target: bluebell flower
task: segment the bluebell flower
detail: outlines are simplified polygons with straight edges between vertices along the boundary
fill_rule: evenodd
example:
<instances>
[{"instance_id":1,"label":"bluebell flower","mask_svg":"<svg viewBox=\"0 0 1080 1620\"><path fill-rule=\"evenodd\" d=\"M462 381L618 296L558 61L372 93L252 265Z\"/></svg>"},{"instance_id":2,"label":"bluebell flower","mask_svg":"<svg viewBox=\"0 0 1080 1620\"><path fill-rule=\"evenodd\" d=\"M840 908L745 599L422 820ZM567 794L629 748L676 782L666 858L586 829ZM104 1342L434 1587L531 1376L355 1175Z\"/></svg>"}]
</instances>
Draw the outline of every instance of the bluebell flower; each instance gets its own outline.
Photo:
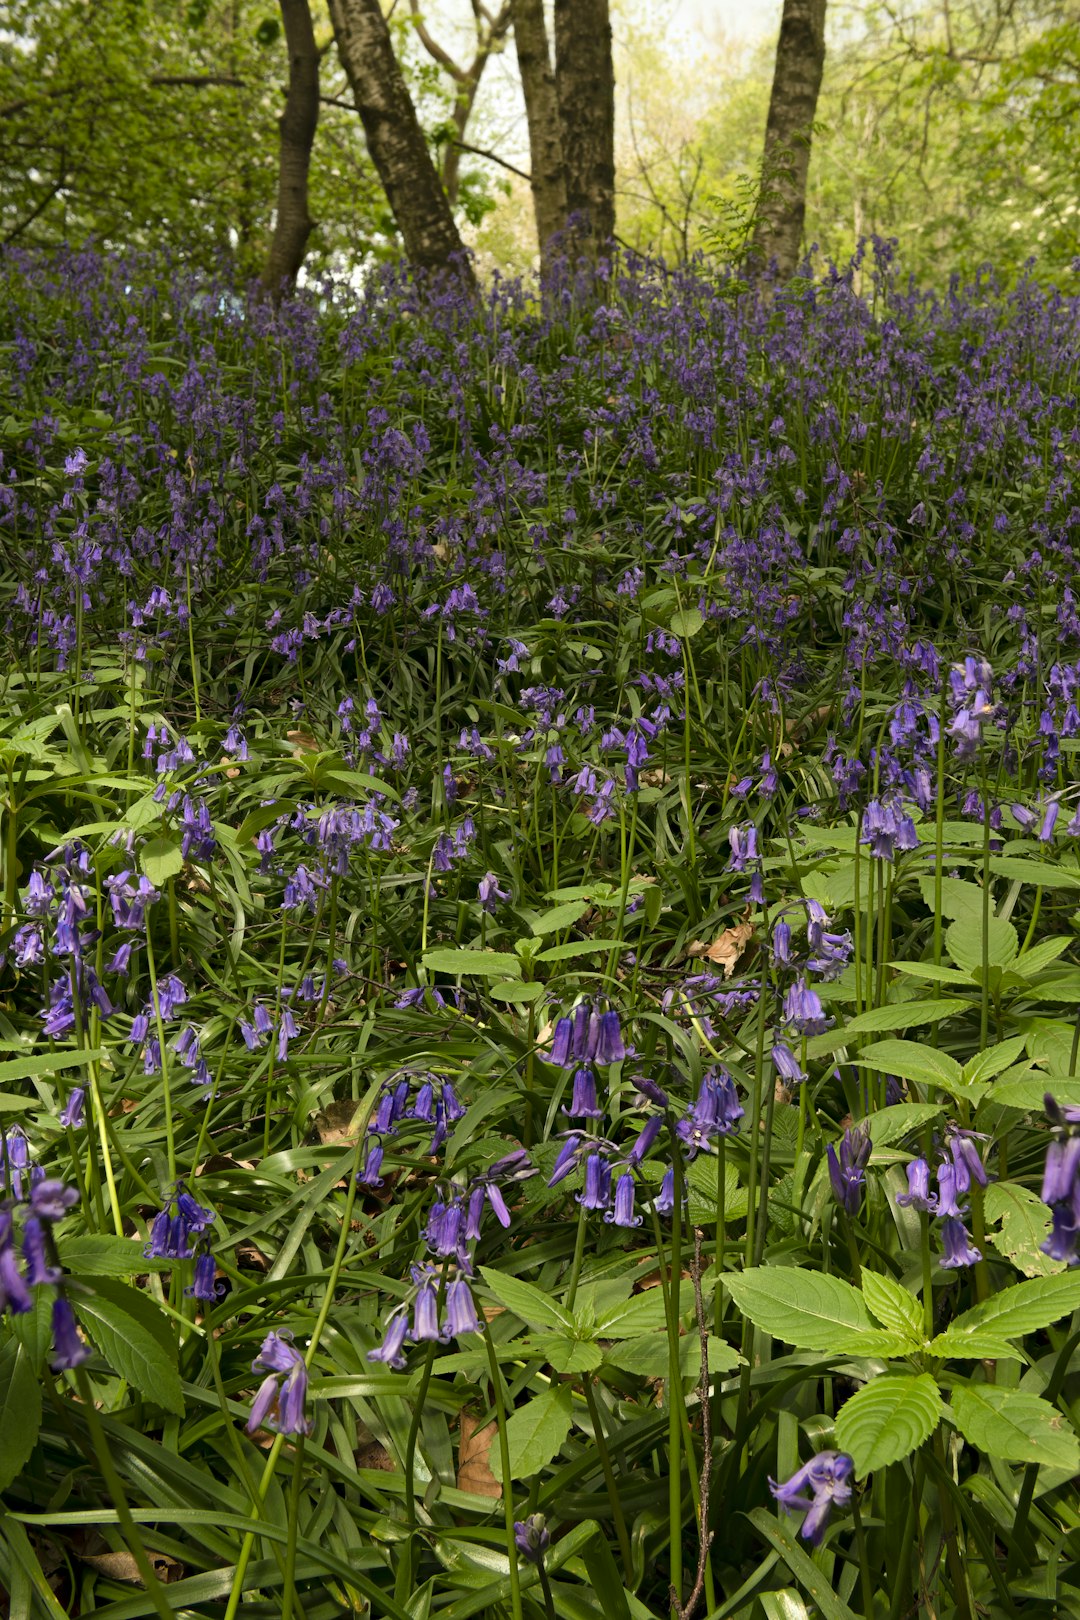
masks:
<instances>
[{"instance_id":1,"label":"bluebell flower","mask_svg":"<svg viewBox=\"0 0 1080 1620\"><path fill-rule=\"evenodd\" d=\"M75 1314L68 1300L63 1295L57 1295L53 1302L51 1319L52 1323L53 1353L50 1363L52 1370L56 1372L73 1369L89 1358L92 1353L91 1349L79 1336Z\"/></svg>"},{"instance_id":2,"label":"bluebell flower","mask_svg":"<svg viewBox=\"0 0 1080 1620\"><path fill-rule=\"evenodd\" d=\"M79 1200L78 1191L56 1178L42 1178L35 1183L31 1190L29 1202L33 1214L50 1223L61 1220L66 1214Z\"/></svg>"},{"instance_id":3,"label":"bluebell flower","mask_svg":"<svg viewBox=\"0 0 1080 1620\"><path fill-rule=\"evenodd\" d=\"M584 1118L599 1119L603 1118L604 1110L599 1107L597 1098L596 1075L589 1067L576 1069L573 1079L573 1088L571 1102L563 1111L569 1118Z\"/></svg>"},{"instance_id":4,"label":"bluebell flower","mask_svg":"<svg viewBox=\"0 0 1080 1620\"><path fill-rule=\"evenodd\" d=\"M628 1170L617 1178L615 1189L614 1209L604 1214L604 1221L620 1227L631 1228L642 1225L642 1216L634 1214L635 1184L633 1173Z\"/></svg>"},{"instance_id":5,"label":"bluebell flower","mask_svg":"<svg viewBox=\"0 0 1080 1620\"><path fill-rule=\"evenodd\" d=\"M901 808L894 804L871 800L864 811L860 843L868 846L872 857L892 862L895 853L916 849L919 842L914 822Z\"/></svg>"},{"instance_id":6,"label":"bluebell flower","mask_svg":"<svg viewBox=\"0 0 1080 1620\"><path fill-rule=\"evenodd\" d=\"M730 829L728 836L731 854L727 869L731 872L741 872L745 870L747 863L758 860L757 835L757 827L751 822L745 829L735 826Z\"/></svg>"},{"instance_id":7,"label":"bluebell flower","mask_svg":"<svg viewBox=\"0 0 1080 1620\"><path fill-rule=\"evenodd\" d=\"M30 1214L24 1222L22 1247L26 1273L26 1279L31 1287L41 1284L56 1285L60 1280L63 1272L58 1268L50 1265L48 1261L46 1226L37 1214Z\"/></svg>"},{"instance_id":8,"label":"bluebell flower","mask_svg":"<svg viewBox=\"0 0 1080 1620\"><path fill-rule=\"evenodd\" d=\"M926 1159L920 1157L910 1161L906 1167L908 1192L896 1194L896 1203L901 1207L911 1206L925 1213L936 1213L938 1208L938 1198L930 1192L930 1167Z\"/></svg>"},{"instance_id":9,"label":"bluebell flower","mask_svg":"<svg viewBox=\"0 0 1080 1620\"><path fill-rule=\"evenodd\" d=\"M833 1193L841 1207L852 1217L859 1212L866 1178L866 1169L872 1149L871 1137L865 1128L848 1128L841 1139L839 1155L831 1142L827 1147L828 1170Z\"/></svg>"},{"instance_id":10,"label":"bluebell flower","mask_svg":"<svg viewBox=\"0 0 1080 1620\"><path fill-rule=\"evenodd\" d=\"M250 1435L263 1426L283 1435L308 1435L312 1429L305 1413L308 1377L304 1359L284 1335L270 1332L264 1340L259 1353L252 1364L252 1371L268 1373L255 1397L246 1428Z\"/></svg>"},{"instance_id":11,"label":"bluebell flower","mask_svg":"<svg viewBox=\"0 0 1080 1620\"><path fill-rule=\"evenodd\" d=\"M367 1360L375 1362L382 1362L397 1370L402 1370L406 1365L403 1348L407 1336L408 1326L407 1318L402 1310L389 1317L382 1345L367 1352Z\"/></svg>"},{"instance_id":12,"label":"bluebell flower","mask_svg":"<svg viewBox=\"0 0 1080 1620\"><path fill-rule=\"evenodd\" d=\"M957 1175L955 1166L950 1159L944 1159L937 1167L936 1175L938 1187L937 1213L941 1218L960 1217L967 1211L967 1206L959 1204L957 1200Z\"/></svg>"},{"instance_id":13,"label":"bluebell flower","mask_svg":"<svg viewBox=\"0 0 1080 1620\"><path fill-rule=\"evenodd\" d=\"M670 1214L675 1208L675 1171L673 1165L668 1167L662 1179L659 1191L654 1200L654 1207L659 1214Z\"/></svg>"},{"instance_id":14,"label":"bluebell flower","mask_svg":"<svg viewBox=\"0 0 1080 1620\"><path fill-rule=\"evenodd\" d=\"M199 1205L180 1183L152 1223L149 1241L143 1250L146 1258L163 1258L177 1260L193 1259L195 1251L192 1238L197 1238L216 1220L214 1211Z\"/></svg>"},{"instance_id":15,"label":"bluebell flower","mask_svg":"<svg viewBox=\"0 0 1080 1620\"><path fill-rule=\"evenodd\" d=\"M544 1553L550 1542L550 1534L547 1530L545 1516L541 1514L534 1514L525 1520L514 1522L514 1534L515 1544L521 1556L534 1565L542 1564Z\"/></svg>"},{"instance_id":16,"label":"bluebell flower","mask_svg":"<svg viewBox=\"0 0 1080 1620\"><path fill-rule=\"evenodd\" d=\"M585 1142L580 1133L572 1132L568 1136L557 1154L552 1173L547 1184L549 1188L553 1187L572 1173L576 1167L581 1153L585 1150Z\"/></svg>"},{"instance_id":17,"label":"bluebell flower","mask_svg":"<svg viewBox=\"0 0 1080 1620\"><path fill-rule=\"evenodd\" d=\"M771 1049L772 1061L779 1077L786 1084L799 1084L807 1080L807 1075L801 1068L789 1046L781 1040L776 1040Z\"/></svg>"},{"instance_id":18,"label":"bluebell flower","mask_svg":"<svg viewBox=\"0 0 1080 1620\"><path fill-rule=\"evenodd\" d=\"M10 1210L0 1208L0 1312L7 1310L14 1314L22 1314L32 1309L33 1298L26 1280L20 1270L14 1244L14 1222Z\"/></svg>"},{"instance_id":19,"label":"bluebell flower","mask_svg":"<svg viewBox=\"0 0 1080 1620\"><path fill-rule=\"evenodd\" d=\"M507 901L510 897L509 892L501 889L494 873L487 871L481 879L478 885L478 898L482 907L490 914L494 916L498 903Z\"/></svg>"},{"instance_id":20,"label":"bluebell flower","mask_svg":"<svg viewBox=\"0 0 1080 1620\"><path fill-rule=\"evenodd\" d=\"M413 1308L413 1324L409 1337L415 1342L428 1342L437 1341L441 1338L438 1316L438 1296L435 1278L437 1274L429 1268L412 1267L411 1272L417 1287Z\"/></svg>"},{"instance_id":21,"label":"bluebell flower","mask_svg":"<svg viewBox=\"0 0 1080 1620\"><path fill-rule=\"evenodd\" d=\"M851 1479L854 1472L854 1461L848 1454L832 1451L822 1451L782 1484L769 1480L770 1489L777 1502L788 1512L802 1511L805 1515L799 1535L814 1547L820 1546L832 1508L842 1509L849 1505L852 1497Z\"/></svg>"},{"instance_id":22,"label":"bluebell flower","mask_svg":"<svg viewBox=\"0 0 1080 1620\"><path fill-rule=\"evenodd\" d=\"M471 1290L467 1281L459 1278L448 1284L446 1299L447 1312L445 1333L449 1337L457 1337L464 1333L480 1333L482 1329L477 1313Z\"/></svg>"},{"instance_id":23,"label":"bluebell flower","mask_svg":"<svg viewBox=\"0 0 1080 1620\"><path fill-rule=\"evenodd\" d=\"M950 1126L947 1131L947 1146L952 1161L956 1192L966 1192L973 1181L984 1187L988 1184L989 1178L976 1144L977 1139L987 1139L977 1133Z\"/></svg>"},{"instance_id":24,"label":"bluebell flower","mask_svg":"<svg viewBox=\"0 0 1080 1620\"><path fill-rule=\"evenodd\" d=\"M204 1250L196 1257L193 1281L185 1290L186 1295L204 1302L213 1302L222 1297L225 1291L225 1285L216 1281L216 1262L210 1250Z\"/></svg>"},{"instance_id":25,"label":"bluebell flower","mask_svg":"<svg viewBox=\"0 0 1080 1620\"><path fill-rule=\"evenodd\" d=\"M582 1192L577 1195L577 1200L586 1210L604 1210L609 1207L611 1195L611 1168L601 1153L589 1153L586 1159L585 1172L585 1186Z\"/></svg>"},{"instance_id":26,"label":"bluebell flower","mask_svg":"<svg viewBox=\"0 0 1080 1620\"><path fill-rule=\"evenodd\" d=\"M817 994L803 978L799 978L789 988L785 996L783 1016L786 1023L801 1035L817 1035L825 1032L831 1021L826 1017L823 1006Z\"/></svg>"},{"instance_id":27,"label":"bluebell flower","mask_svg":"<svg viewBox=\"0 0 1080 1620\"><path fill-rule=\"evenodd\" d=\"M381 1169L384 1155L384 1150L380 1141L376 1138L371 1144L368 1149L363 1168L357 1174L356 1180L358 1185L364 1185L373 1188L383 1186L383 1179L379 1173Z\"/></svg>"},{"instance_id":28,"label":"bluebell flower","mask_svg":"<svg viewBox=\"0 0 1080 1620\"><path fill-rule=\"evenodd\" d=\"M961 1219L955 1216L948 1216L942 1222L943 1256L941 1262L942 1268L959 1268L974 1265L982 1259L981 1251L970 1244L966 1227Z\"/></svg>"},{"instance_id":29,"label":"bluebell flower","mask_svg":"<svg viewBox=\"0 0 1080 1620\"><path fill-rule=\"evenodd\" d=\"M663 1124L662 1117L654 1116L648 1120L635 1141L627 1156L627 1162L632 1166L640 1165L659 1135Z\"/></svg>"},{"instance_id":30,"label":"bluebell flower","mask_svg":"<svg viewBox=\"0 0 1080 1620\"><path fill-rule=\"evenodd\" d=\"M709 1146L715 1137L729 1135L737 1131L744 1112L731 1076L722 1068L712 1068L704 1074L695 1103L676 1127L676 1133L686 1145L688 1158L693 1159L699 1151Z\"/></svg>"}]
</instances>

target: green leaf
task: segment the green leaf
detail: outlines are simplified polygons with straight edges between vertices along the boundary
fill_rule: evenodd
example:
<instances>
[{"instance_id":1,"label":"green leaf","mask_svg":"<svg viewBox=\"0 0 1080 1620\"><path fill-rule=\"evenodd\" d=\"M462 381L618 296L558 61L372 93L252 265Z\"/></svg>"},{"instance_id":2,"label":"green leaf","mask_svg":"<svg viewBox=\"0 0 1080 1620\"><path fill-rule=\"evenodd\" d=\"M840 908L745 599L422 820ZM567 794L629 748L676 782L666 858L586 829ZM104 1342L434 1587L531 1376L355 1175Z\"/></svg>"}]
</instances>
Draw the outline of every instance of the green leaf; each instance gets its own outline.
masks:
<instances>
[{"instance_id":1,"label":"green leaf","mask_svg":"<svg viewBox=\"0 0 1080 1620\"><path fill-rule=\"evenodd\" d=\"M1001 1042L979 1053L964 1064L962 1073L964 1085L981 1084L987 1082L1011 1066L1023 1053L1026 1043L1026 1036L1017 1036Z\"/></svg>"},{"instance_id":2,"label":"green leaf","mask_svg":"<svg viewBox=\"0 0 1080 1620\"><path fill-rule=\"evenodd\" d=\"M177 1415L184 1414L184 1398L176 1363L176 1349L163 1318L153 1302L122 1284L98 1278L92 1292L73 1292L72 1301L80 1320L105 1360L112 1369L152 1402ZM165 1342L151 1324L152 1317L165 1327Z\"/></svg>"},{"instance_id":3,"label":"green leaf","mask_svg":"<svg viewBox=\"0 0 1080 1620\"><path fill-rule=\"evenodd\" d=\"M596 1322L597 1337L617 1339L637 1337L667 1327L662 1290L658 1287L648 1289L608 1308Z\"/></svg>"},{"instance_id":4,"label":"green leaf","mask_svg":"<svg viewBox=\"0 0 1080 1620\"><path fill-rule=\"evenodd\" d=\"M1051 1211L1032 1190L1012 1182L990 1183L983 1194L986 1220L1000 1224L1000 1231L988 1233L999 1253L1008 1258L1028 1277L1061 1273L1065 1268L1065 1262L1053 1260L1040 1249L1049 1234Z\"/></svg>"},{"instance_id":5,"label":"green leaf","mask_svg":"<svg viewBox=\"0 0 1080 1620\"><path fill-rule=\"evenodd\" d=\"M894 1104L869 1114L863 1123L869 1128L873 1146L878 1147L894 1143L938 1118L943 1110L941 1104L925 1103Z\"/></svg>"},{"instance_id":6,"label":"green leaf","mask_svg":"<svg viewBox=\"0 0 1080 1620\"><path fill-rule=\"evenodd\" d=\"M1070 936L1053 936L1042 941L1030 949L1021 953L1012 964L1012 972L1019 974L1027 979L1032 979L1059 958L1074 942Z\"/></svg>"},{"instance_id":7,"label":"green leaf","mask_svg":"<svg viewBox=\"0 0 1080 1620\"><path fill-rule=\"evenodd\" d=\"M807 1042L807 1055L811 1057L822 1055L858 1035L886 1030L903 1029L936 1022L971 1011L971 1003L957 998L939 998L930 1000L902 1002L874 1008L853 1018L840 1029L829 1031L825 1035L813 1037Z\"/></svg>"},{"instance_id":8,"label":"green leaf","mask_svg":"<svg viewBox=\"0 0 1080 1620\"><path fill-rule=\"evenodd\" d=\"M1080 1468L1080 1445L1068 1422L1056 1408L1037 1395L986 1384L970 1384L954 1388L951 1405L957 1425L967 1441L982 1452L1006 1462L1036 1464L1077 1472Z\"/></svg>"},{"instance_id":9,"label":"green leaf","mask_svg":"<svg viewBox=\"0 0 1080 1620\"><path fill-rule=\"evenodd\" d=\"M545 912L530 922L532 932L536 937L559 931L576 923L589 909L589 902L585 900L574 900L557 906Z\"/></svg>"},{"instance_id":10,"label":"green leaf","mask_svg":"<svg viewBox=\"0 0 1080 1620\"><path fill-rule=\"evenodd\" d=\"M1010 1079L1006 1076L1000 1083L992 1087L988 1100L993 1103L1041 1114L1044 1108L1044 1098L1048 1091L1061 1103L1080 1107L1080 1079L1056 1076L1050 1073L1036 1073L1027 1078Z\"/></svg>"},{"instance_id":11,"label":"green leaf","mask_svg":"<svg viewBox=\"0 0 1080 1620\"><path fill-rule=\"evenodd\" d=\"M572 1393L569 1385L559 1384L549 1388L514 1411L508 1420L506 1430L512 1480L526 1482L553 1460L566 1440L570 1429L572 1413ZM500 1449L496 1436L490 1451L489 1466L496 1480L502 1482L502 1469Z\"/></svg>"},{"instance_id":12,"label":"green leaf","mask_svg":"<svg viewBox=\"0 0 1080 1620\"><path fill-rule=\"evenodd\" d=\"M776 1518L763 1507L751 1509L748 1516L760 1534L776 1551L784 1561L791 1574L801 1585L817 1608L823 1620L855 1620L852 1610L834 1591L831 1580L798 1543L789 1521L785 1518Z\"/></svg>"},{"instance_id":13,"label":"green leaf","mask_svg":"<svg viewBox=\"0 0 1080 1620\"><path fill-rule=\"evenodd\" d=\"M798 1348L845 1354L870 1354L889 1353L875 1347L888 1337L875 1329L860 1293L838 1277L787 1267L759 1267L725 1277L725 1284L740 1311L765 1332Z\"/></svg>"},{"instance_id":14,"label":"green leaf","mask_svg":"<svg viewBox=\"0 0 1080 1620\"><path fill-rule=\"evenodd\" d=\"M620 942L612 939L594 939L590 941L573 941L546 949L537 956L536 960L541 963L560 962L601 952L606 953L613 948L619 947Z\"/></svg>"},{"instance_id":15,"label":"green leaf","mask_svg":"<svg viewBox=\"0 0 1080 1620\"><path fill-rule=\"evenodd\" d=\"M12 1337L0 1346L0 1434L4 1438L0 1450L0 1490L5 1490L18 1475L34 1449L41 1423L42 1407L40 1383L26 1348Z\"/></svg>"},{"instance_id":16,"label":"green leaf","mask_svg":"<svg viewBox=\"0 0 1080 1620\"><path fill-rule=\"evenodd\" d=\"M966 1311L951 1324L946 1335L940 1335L929 1346L934 1354L946 1353L937 1348L942 1338L947 1337L952 1342L964 1342L969 1335L984 1333L996 1339L1007 1340L1040 1330L1064 1318L1080 1305L1080 1271L1072 1270L1061 1274L1036 1278L1001 1291Z\"/></svg>"},{"instance_id":17,"label":"green leaf","mask_svg":"<svg viewBox=\"0 0 1080 1620\"><path fill-rule=\"evenodd\" d=\"M973 918L981 922L983 892L980 885L962 880L943 876L941 882L941 910L943 915L951 919ZM920 892L924 902L932 912L935 908L936 900L935 877L923 875L918 880Z\"/></svg>"},{"instance_id":18,"label":"green leaf","mask_svg":"<svg viewBox=\"0 0 1080 1620\"><path fill-rule=\"evenodd\" d=\"M505 981L491 987L489 992L491 999L515 1005L527 1005L540 998L544 992L544 985L538 981L519 982Z\"/></svg>"},{"instance_id":19,"label":"green leaf","mask_svg":"<svg viewBox=\"0 0 1080 1620\"><path fill-rule=\"evenodd\" d=\"M104 1049L96 1048L89 1050L39 1053L23 1058L0 1063L0 1083L31 1078L85 1065L99 1060L105 1055ZM38 1106L38 1098L24 1097L19 1100L23 1106Z\"/></svg>"},{"instance_id":20,"label":"green leaf","mask_svg":"<svg viewBox=\"0 0 1080 1620\"><path fill-rule=\"evenodd\" d=\"M913 1041L883 1040L864 1047L858 1057L852 1060L857 1066L895 1075L900 1078L944 1091L955 1096L979 1095L976 1089L964 1086L960 1064L948 1054Z\"/></svg>"},{"instance_id":21,"label":"green leaf","mask_svg":"<svg viewBox=\"0 0 1080 1620\"><path fill-rule=\"evenodd\" d=\"M512 953L463 948L434 949L425 953L421 964L430 971L459 976L467 974L499 979L521 979L522 967L520 959Z\"/></svg>"},{"instance_id":22,"label":"green leaf","mask_svg":"<svg viewBox=\"0 0 1080 1620\"><path fill-rule=\"evenodd\" d=\"M501 1305L532 1327L561 1329L572 1337L575 1332L575 1323L572 1315L535 1285L488 1267L480 1267L481 1273L487 1286Z\"/></svg>"},{"instance_id":23,"label":"green leaf","mask_svg":"<svg viewBox=\"0 0 1080 1620\"><path fill-rule=\"evenodd\" d=\"M1028 857L1003 855L990 858L990 872L1009 880L1051 888L1080 888L1080 878L1062 864L1043 861Z\"/></svg>"},{"instance_id":24,"label":"green leaf","mask_svg":"<svg viewBox=\"0 0 1080 1620\"><path fill-rule=\"evenodd\" d=\"M143 1245L140 1241L103 1234L85 1234L62 1239L59 1244L60 1258L65 1268L71 1272L89 1277L105 1277L122 1278L154 1271L168 1271L171 1267L171 1261L145 1258Z\"/></svg>"},{"instance_id":25,"label":"green leaf","mask_svg":"<svg viewBox=\"0 0 1080 1620\"><path fill-rule=\"evenodd\" d=\"M983 966L983 918L966 916L953 923L946 932L946 947L950 956L957 966L970 974ZM1018 932L1010 922L991 914L987 920L987 961L989 966L1008 967L1015 961L1019 948Z\"/></svg>"},{"instance_id":26,"label":"green leaf","mask_svg":"<svg viewBox=\"0 0 1080 1620\"><path fill-rule=\"evenodd\" d=\"M907 1456L934 1433L942 1414L943 1405L936 1383L928 1373L915 1375L886 1374L874 1379L844 1403L836 1419L836 1438L838 1446L854 1458L858 1478Z\"/></svg>"},{"instance_id":27,"label":"green leaf","mask_svg":"<svg viewBox=\"0 0 1080 1620\"><path fill-rule=\"evenodd\" d=\"M610 1347L604 1354L604 1363L639 1377L667 1379L670 1369L668 1340L665 1333L657 1332L624 1340ZM700 1337L694 1329L680 1336L679 1351L680 1371L683 1378L696 1378L700 1372ZM709 1371L719 1373L732 1371L740 1364L741 1358L735 1350L723 1340L710 1335L708 1341Z\"/></svg>"},{"instance_id":28,"label":"green leaf","mask_svg":"<svg viewBox=\"0 0 1080 1620\"><path fill-rule=\"evenodd\" d=\"M923 1310L918 1300L891 1277L863 1269L861 1276L862 1292L871 1313L884 1328L905 1337L911 1337L918 1343L924 1342Z\"/></svg>"},{"instance_id":29,"label":"green leaf","mask_svg":"<svg viewBox=\"0 0 1080 1620\"><path fill-rule=\"evenodd\" d=\"M670 622L671 633L679 639L689 639L696 635L703 628L705 621L703 616L698 608L693 607L677 611L672 616Z\"/></svg>"},{"instance_id":30,"label":"green leaf","mask_svg":"<svg viewBox=\"0 0 1080 1620\"><path fill-rule=\"evenodd\" d=\"M523 1356L535 1356L547 1362L557 1373L564 1374L594 1371L603 1363L603 1353L598 1344L589 1340L569 1338L555 1334L546 1334L515 1341L515 1345L519 1345Z\"/></svg>"},{"instance_id":31,"label":"green leaf","mask_svg":"<svg viewBox=\"0 0 1080 1620\"><path fill-rule=\"evenodd\" d=\"M163 887L169 878L181 873L184 863L181 845L177 840L164 836L160 836L148 841L141 850L139 856L141 868L151 883L158 888Z\"/></svg>"}]
</instances>

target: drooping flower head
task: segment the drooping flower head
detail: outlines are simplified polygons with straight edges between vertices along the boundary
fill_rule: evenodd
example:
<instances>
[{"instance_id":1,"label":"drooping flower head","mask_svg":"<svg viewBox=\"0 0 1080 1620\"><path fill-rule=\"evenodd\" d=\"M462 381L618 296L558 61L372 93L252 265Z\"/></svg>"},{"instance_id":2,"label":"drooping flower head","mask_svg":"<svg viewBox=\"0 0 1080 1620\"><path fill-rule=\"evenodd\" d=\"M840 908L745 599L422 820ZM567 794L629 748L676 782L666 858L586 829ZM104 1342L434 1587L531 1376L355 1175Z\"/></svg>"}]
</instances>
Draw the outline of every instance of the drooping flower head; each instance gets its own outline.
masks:
<instances>
[{"instance_id":1,"label":"drooping flower head","mask_svg":"<svg viewBox=\"0 0 1080 1620\"><path fill-rule=\"evenodd\" d=\"M312 1429L305 1412L308 1376L304 1359L291 1343L288 1335L270 1332L264 1340L258 1355L252 1363L252 1371L267 1374L255 1397L246 1427L248 1434L254 1434L261 1426L284 1435L308 1435Z\"/></svg>"},{"instance_id":2,"label":"drooping flower head","mask_svg":"<svg viewBox=\"0 0 1080 1620\"><path fill-rule=\"evenodd\" d=\"M799 1532L801 1537L816 1548L821 1542L833 1507L841 1509L849 1505L852 1495L851 1477L854 1471L854 1461L847 1453L823 1450L781 1485L770 1478L770 1490L777 1501L787 1512L803 1512L805 1516Z\"/></svg>"}]
</instances>

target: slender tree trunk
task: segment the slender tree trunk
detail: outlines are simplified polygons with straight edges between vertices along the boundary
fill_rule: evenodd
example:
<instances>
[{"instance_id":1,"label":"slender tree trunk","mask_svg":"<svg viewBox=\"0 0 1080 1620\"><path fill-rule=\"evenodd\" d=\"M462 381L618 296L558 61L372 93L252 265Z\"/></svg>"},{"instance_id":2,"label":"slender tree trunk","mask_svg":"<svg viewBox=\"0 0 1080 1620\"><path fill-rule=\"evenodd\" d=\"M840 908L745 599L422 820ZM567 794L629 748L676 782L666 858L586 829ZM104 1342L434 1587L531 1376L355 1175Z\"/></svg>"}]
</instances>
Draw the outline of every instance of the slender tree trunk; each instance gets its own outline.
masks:
<instances>
[{"instance_id":1,"label":"slender tree trunk","mask_svg":"<svg viewBox=\"0 0 1080 1620\"><path fill-rule=\"evenodd\" d=\"M614 76L608 0L555 0L555 72L568 214L574 229L578 248L593 260L608 248L614 234Z\"/></svg>"},{"instance_id":2,"label":"slender tree trunk","mask_svg":"<svg viewBox=\"0 0 1080 1620\"><path fill-rule=\"evenodd\" d=\"M394 51L388 28L378 0L329 0L329 10L338 50L365 133L370 155L380 178L411 263L422 271L454 268L471 285L473 277L453 215L431 156Z\"/></svg>"},{"instance_id":3,"label":"slender tree trunk","mask_svg":"<svg viewBox=\"0 0 1080 1620\"><path fill-rule=\"evenodd\" d=\"M780 276L789 277L797 266L803 232L812 131L824 65L826 0L784 0L784 5L765 136L762 197L752 245L753 256L763 264L775 259Z\"/></svg>"},{"instance_id":4,"label":"slender tree trunk","mask_svg":"<svg viewBox=\"0 0 1080 1620\"><path fill-rule=\"evenodd\" d=\"M544 17L543 0L511 0L516 51L526 110L530 148L530 179L541 262L541 275L549 268L553 239L565 230L567 221L567 202L558 101Z\"/></svg>"},{"instance_id":5,"label":"slender tree trunk","mask_svg":"<svg viewBox=\"0 0 1080 1620\"><path fill-rule=\"evenodd\" d=\"M285 287L292 287L301 268L313 223L308 209L308 180L311 152L317 128L319 107L319 57L308 0L279 0L289 61L289 81L284 112L279 121L279 178L277 211L274 233L262 279L263 287L277 300Z\"/></svg>"}]
</instances>

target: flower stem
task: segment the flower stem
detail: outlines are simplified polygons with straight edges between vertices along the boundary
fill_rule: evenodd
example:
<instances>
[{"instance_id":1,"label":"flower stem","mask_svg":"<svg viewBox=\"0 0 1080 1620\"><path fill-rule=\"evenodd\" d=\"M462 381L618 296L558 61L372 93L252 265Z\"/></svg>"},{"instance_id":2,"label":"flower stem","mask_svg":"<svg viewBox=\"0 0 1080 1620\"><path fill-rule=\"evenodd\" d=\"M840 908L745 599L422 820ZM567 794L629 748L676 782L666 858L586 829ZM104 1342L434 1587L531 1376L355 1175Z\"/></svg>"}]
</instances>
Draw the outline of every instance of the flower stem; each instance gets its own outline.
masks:
<instances>
[{"instance_id":1,"label":"flower stem","mask_svg":"<svg viewBox=\"0 0 1080 1620\"><path fill-rule=\"evenodd\" d=\"M509 1562L512 1620L522 1620L523 1616L518 1565L518 1554L514 1530L513 1485L506 1428L507 1416L502 1378L489 1325L485 1318L483 1329L493 1390L502 1478L502 1490Z\"/></svg>"}]
</instances>

